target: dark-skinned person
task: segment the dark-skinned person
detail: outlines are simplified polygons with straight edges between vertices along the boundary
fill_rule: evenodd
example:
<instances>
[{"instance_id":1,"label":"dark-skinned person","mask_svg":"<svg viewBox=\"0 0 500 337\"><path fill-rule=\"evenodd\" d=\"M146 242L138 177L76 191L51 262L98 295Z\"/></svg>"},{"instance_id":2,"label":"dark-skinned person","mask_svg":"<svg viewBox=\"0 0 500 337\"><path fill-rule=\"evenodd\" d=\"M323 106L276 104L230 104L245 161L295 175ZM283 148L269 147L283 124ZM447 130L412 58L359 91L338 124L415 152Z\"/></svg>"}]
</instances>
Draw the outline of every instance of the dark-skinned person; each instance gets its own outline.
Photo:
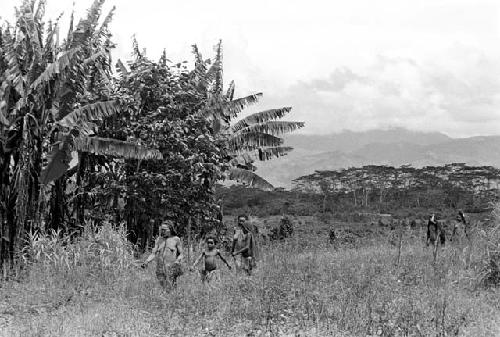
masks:
<instances>
[{"instance_id":1,"label":"dark-skinned person","mask_svg":"<svg viewBox=\"0 0 500 337\"><path fill-rule=\"evenodd\" d=\"M201 279L203 283L207 283L211 280L217 269L217 258L219 258L225 263L229 270L231 270L231 267L227 261L216 247L216 239L212 236L208 236L206 240L206 249L202 251L202 252L191 267L190 269L193 270L203 258L203 266L200 272Z\"/></svg>"},{"instance_id":2,"label":"dark-skinned person","mask_svg":"<svg viewBox=\"0 0 500 337\"><path fill-rule=\"evenodd\" d=\"M236 270L239 271L244 271L247 275L251 275L252 271L256 266L254 254L254 246L255 244L253 235L246 224L247 219L246 215L243 214L238 216L237 221L237 226L233 239L231 252L235 260Z\"/></svg>"},{"instance_id":3,"label":"dark-skinned person","mask_svg":"<svg viewBox=\"0 0 500 337\"><path fill-rule=\"evenodd\" d=\"M151 261L156 260L156 276L163 289L168 290L176 287L178 277L179 277L183 274L181 264L183 257L183 253L182 242L178 236L174 235L173 228L173 222L169 220L165 220L161 225L159 229L159 235L155 242L155 245L151 253L141 267L145 268Z\"/></svg>"}]
</instances>

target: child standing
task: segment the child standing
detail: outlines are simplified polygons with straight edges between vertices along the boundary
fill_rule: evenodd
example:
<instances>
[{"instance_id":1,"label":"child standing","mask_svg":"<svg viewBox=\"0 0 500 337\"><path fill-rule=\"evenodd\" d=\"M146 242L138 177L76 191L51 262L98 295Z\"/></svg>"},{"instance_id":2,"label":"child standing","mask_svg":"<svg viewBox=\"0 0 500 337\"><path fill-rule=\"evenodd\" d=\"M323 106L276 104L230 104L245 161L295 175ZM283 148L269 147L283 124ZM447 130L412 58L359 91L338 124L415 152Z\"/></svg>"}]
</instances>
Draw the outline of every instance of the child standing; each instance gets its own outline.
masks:
<instances>
[{"instance_id":1,"label":"child standing","mask_svg":"<svg viewBox=\"0 0 500 337\"><path fill-rule=\"evenodd\" d=\"M191 269L193 269L199 263L202 258L204 258L204 265L200 272L201 278L203 283L209 282L213 274L213 272L217 270L217 266L216 259L218 257L226 264L229 270L231 270L231 266L229 264L224 258L218 249L215 248L215 238L211 237L206 238L207 249L203 251L194 263Z\"/></svg>"}]
</instances>

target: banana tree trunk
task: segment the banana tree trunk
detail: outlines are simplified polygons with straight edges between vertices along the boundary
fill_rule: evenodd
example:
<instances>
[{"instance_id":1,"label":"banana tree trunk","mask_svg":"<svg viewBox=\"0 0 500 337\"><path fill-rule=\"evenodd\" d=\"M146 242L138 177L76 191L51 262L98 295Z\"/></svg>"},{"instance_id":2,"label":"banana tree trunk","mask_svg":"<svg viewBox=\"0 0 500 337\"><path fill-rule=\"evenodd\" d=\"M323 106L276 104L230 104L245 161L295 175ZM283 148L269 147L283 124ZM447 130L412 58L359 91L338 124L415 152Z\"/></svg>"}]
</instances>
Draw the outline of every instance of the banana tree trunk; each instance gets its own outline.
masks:
<instances>
[{"instance_id":1,"label":"banana tree trunk","mask_svg":"<svg viewBox=\"0 0 500 337\"><path fill-rule=\"evenodd\" d=\"M56 180L52 189L50 204L50 222L48 228L56 230L63 228L65 211L65 194L66 180L64 176L57 180Z\"/></svg>"},{"instance_id":2,"label":"banana tree trunk","mask_svg":"<svg viewBox=\"0 0 500 337\"><path fill-rule=\"evenodd\" d=\"M77 196L75 200L74 208L76 212L76 221L79 226L85 226L85 199L84 189L83 185L85 177L85 170L87 159L87 153L79 153L78 155L79 157L77 175L76 179L77 187Z\"/></svg>"}]
</instances>

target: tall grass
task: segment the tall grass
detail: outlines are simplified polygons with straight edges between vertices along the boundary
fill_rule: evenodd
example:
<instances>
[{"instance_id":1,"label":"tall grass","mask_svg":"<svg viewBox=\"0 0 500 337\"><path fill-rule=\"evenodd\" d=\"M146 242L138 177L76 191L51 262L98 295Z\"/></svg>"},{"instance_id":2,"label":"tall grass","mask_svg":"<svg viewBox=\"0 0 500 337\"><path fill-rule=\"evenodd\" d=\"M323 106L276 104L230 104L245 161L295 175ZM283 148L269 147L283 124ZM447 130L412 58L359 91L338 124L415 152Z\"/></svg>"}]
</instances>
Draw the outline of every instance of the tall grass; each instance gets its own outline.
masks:
<instances>
[{"instance_id":1,"label":"tall grass","mask_svg":"<svg viewBox=\"0 0 500 337\"><path fill-rule=\"evenodd\" d=\"M405 241L400 250L383 239L368 246L335 249L326 243L327 233L320 244L312 237L304 239L296 238L264 247L258 267L252 277L234 274L221 266L220 277L209 286L202 286L197 273L187 273L181 277L178 289L165 294L156 283L153 268L143 271L134 264L131 247L127 244L123 229L114 229L108 225L99 230L88 230L80 241L70 243L56 235L33 238L26 256L31 266L29 275L19 283L11 282L0 289L0 296L9 295L8 299L0 303L0 317L6 316L10 323L3 331L6 336L280 336L499 336L500 298L498 290L477 288L487 246L483 236L474 233L474 246L452 245L438 251L436 263L432 263L432 249L424 249L420 239L405 232Z\"/></svg>"}]
</instances>

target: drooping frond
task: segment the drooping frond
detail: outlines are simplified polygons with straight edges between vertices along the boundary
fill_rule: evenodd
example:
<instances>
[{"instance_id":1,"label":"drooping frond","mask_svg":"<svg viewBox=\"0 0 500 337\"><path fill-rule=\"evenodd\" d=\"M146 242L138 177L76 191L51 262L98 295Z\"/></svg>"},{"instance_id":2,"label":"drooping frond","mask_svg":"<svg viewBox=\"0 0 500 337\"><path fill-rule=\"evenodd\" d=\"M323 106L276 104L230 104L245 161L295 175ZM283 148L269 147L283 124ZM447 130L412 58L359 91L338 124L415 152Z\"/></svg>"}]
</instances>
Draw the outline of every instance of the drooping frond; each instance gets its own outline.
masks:
<instances>
[{"instance_id":1,"label":"drooping frond","mask_svg":"<svg viewBox=\"0 0 500 337\"><path fill-rule=\"evenodd\" d=\"M74 147L77 151L93 153L99 155L106 155L131 159L139 159L143 160L152 159L163 159L162 155L157 149L151 149L129 142L106 138L94 137L79 137L74 139Z\"/></svg>"},{"instance_id":2,"label":"drooping frond","mask_svg":"<svg viewBox=\"0 0 500 337\"><path fill-rule=\"evenodd\" d=\"M42 171L40 175L40 184L46 185L52 181L56 180L62 176L69 168L69 164L71 160L71 154L68 142L61 142L53 146L52 151L48 154L47 158L48 164Z\"/></svg>"},{"instance_id":3,"label":"drooping frond","mask_svg":"<svg viewBox=\"0 0 500 337\"><path fill-rule=\"evenodd\" d=\"M300 128L304 127L304 122L282 121L269 121L267 122L250 125L240 130L239 133L254 133L252 132L265 133L275 135L281 135L287 133L292 132Z\"/></svg>"},{"instance_id":4,"label":"drooping frond","mask_svg":"<svg viewBox=\"0 0 500 337\"><path fill-rule=\"evenodd\" d=\"M273 158L277 158L288 154L289 152L293 150L293 148L291 147L270 147L266 148L259 148L258 151L258 159L261 161L265 161L269 160Z\"/></svg>"},{"instance_id":5,"label":"drooping frond","mask_svg":"<svg viewBox=\"0 0 500 337\"><path fill-rule=\"evenodd\" d=\"M275 147L279 146L283 143L283 139L269 134L261 133L253 132L255 133L240 133L231 135L229 139L229 146L232 151L246 151L255 149L261 147Z\"/></svg>"},{"instance_id":6,"label":"drooping frond","mask_svg":"<svg viewBox=\"0 0 500 337\"><path fill-rule=\"evenodd\" d=\"M18 54L16 48L16 44L10 33L7 29L3 35L3 40L5 51L5 57L7 61L8 67L6 74L8 79L12 82L13 86L18 93L22 96L24 96L25 88L25 84L26 80L21 71L18 58Z\"/></svg>"},{"instance_id":7,"label":"drooping frond","mask_svg":"<svg viewBox=\"0 0 500 337\"><path fill-rule=\"evenodd\" d=\"M236 132L252 124L258 123L262 123L267 121L279 119L291 111L292 107L286 107L282 108L276 109L271 109L252 114L244 118L236 123L232 126L232 130Z\"/></svg>"},{"instance_id":8,"label":"drooping frond","mask_svg":"<svg viewBox=\"0 0 500 337\"><path fill-rule=\"evenodd\" d=\"M116 64L116 69L117 71L120 75L124 76L128 75L128 71L126 67L120 59L119 58Z\"/></svg>"},{"instance_id":9,"label":"drooping frond","mask_svg":"<svg viewBox=\"0 0 500 337\"><path fill-rule=\"evenodd\" d=\"M229 179L234 180L249 186L250 187L259 188L265 190L273 190L273 185L268 182L264 179L255 173L251 171L238 168L231 168L229 171Z\"/></svg>"},{"instance_id":10,"label":"drooping frond","mask_svg":"<svg viewBox=\"0 0 500 337\"><path fill-rule=\"evenodd\" d=\"M278 146L276 147L260 147L256 149L245 152L238 152L232 153L234 162L238 166L246 166L251 164L257 161L265 161L280 157L288 154L294 148L283 146L285 147Z\"/></svg>"},{"instance_id":11,"label":"drooping frond","mask_svg":"<svg viewBox=\"0 0 500 337\"><path fill-rule=\"evenodd\" d=\"M230 101L224 104L223 109L224 115L230 118L233 118L237 116L243 109L249 105L256 103L263 95L262 93L258 93L256 94L255 94L240 98Z\"/></svg>"},{"instance_id":12,"label":"drooping frond","mask_svg":"<svg viewBox=\"0 0 500 337\"><path fill-rule=\"evenodd\" d=\"M118 112L119 108L118 104L114 101L106 101L102 102L92 103L79 108L74 110L68 114L58 121L58 124L64 127L71 128L77 128L83 122L87 122L98 121L110 116Z\"/></svg>"},{"instance_id":13,"label":"drooping frond","mask_svg":"<svg viewBox=\"0 0 500 337\"><path fill-rule=\"evenodd\" d=\"M55 75L59 74L71 65L72 58L79 52L79 48L74 48L69 50L59 57L54 63L50 63L45 69L31 85L31 89L36 89L41 83L45 83L51 80Z\"/></svg>"}]
</instances>

